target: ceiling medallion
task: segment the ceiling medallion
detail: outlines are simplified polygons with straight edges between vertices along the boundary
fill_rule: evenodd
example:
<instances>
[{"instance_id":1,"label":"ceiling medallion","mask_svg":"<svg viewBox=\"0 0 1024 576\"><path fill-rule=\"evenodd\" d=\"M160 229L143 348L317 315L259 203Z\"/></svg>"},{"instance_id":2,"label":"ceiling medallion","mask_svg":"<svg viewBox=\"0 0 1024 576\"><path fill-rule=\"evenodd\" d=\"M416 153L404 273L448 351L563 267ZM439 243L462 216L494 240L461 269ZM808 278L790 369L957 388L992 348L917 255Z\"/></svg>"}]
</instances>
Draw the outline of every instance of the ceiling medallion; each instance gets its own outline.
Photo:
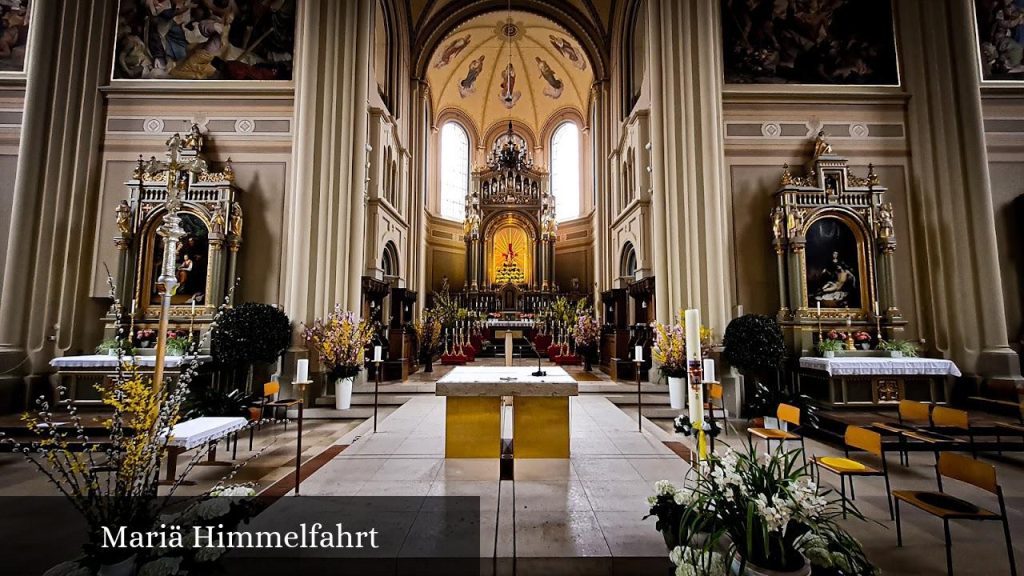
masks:
<instances>
[{"instance_id":1,"label":"ceiling medallion","mask_svg":"<svg viewBox=\"0 0 1024 576\"><path fill-rule=\"evenodd\" d=\"M515 22L512 18L508 18L504 21L499 23L495 30L495 34L500 38L505 40L516 41L520 39L525 33L522 22Z\"/></svg>"},{"instance_id":2,"label":"ceiling medallion","mask_svg":"<svg viewBox=\"0 0 1024 576\"><path fill-rule=\"evenodd\" d=\"M521 145L514 136L512 122L509 121L506 138L497 140L487 158L487 167L495 171L511 171L518 172L533 169L533 160L525 145Z\"/></svg>"}]
</instances>

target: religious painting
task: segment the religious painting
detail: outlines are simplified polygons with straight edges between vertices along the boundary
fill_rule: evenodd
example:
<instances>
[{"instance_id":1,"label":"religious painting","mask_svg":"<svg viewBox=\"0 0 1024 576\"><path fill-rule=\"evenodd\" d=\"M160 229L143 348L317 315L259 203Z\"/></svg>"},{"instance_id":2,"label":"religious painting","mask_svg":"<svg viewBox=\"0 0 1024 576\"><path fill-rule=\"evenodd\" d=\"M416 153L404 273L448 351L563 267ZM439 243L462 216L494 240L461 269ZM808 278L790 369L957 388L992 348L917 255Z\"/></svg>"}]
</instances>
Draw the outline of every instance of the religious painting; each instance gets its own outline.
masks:
<instances>
[{"instance_id":1,"label":"religious painting","mask_svg":"<svg viewBox=\"0 0 1024 576\"><path fill-rule=\"evenodd\" d=\"M471 38L470 33L449 42L442 51L433 66L437 70L445 67L469 45Z\"/></svg>"},{"instance_id":2,"label":"religious painting","mask_svg":"<svg viewBox=\"0 0 1024 576\"><path fill-rule=\"evenodd\" d=\"M196 215L188 212L180 212L181 226L186 232L181 241L175 261L176 278L177 282L171 295L172 305L178 305L195 303L199 305L205 304L208 273L209 231L204 221ZM159 281L163 259L163 239L155 233L155 227L151 239L152 245L150 302L157 302L162 294L163 288Z\"/></svg>"},{"instance_id":3,"label":"religious painting","mask_svg":"<svg viewBox=\"0 0 1024 576\"><path fill-rule=\"evenodd\" d=\"M981 65L983 80L991 81L1010 80L1024 80L1024 0L974 0Z\"/></svg>"},{"instance_id":4,"label":"religious painting","mask_svg":"<svg viewBox=\"0 0 1024 576\"><path fill-rule=\"evenodd\" d=\"M822 308L841 308L860 309L863 305L861 294L862 285L867 279L861 277L861 251L857 235L847 222L841 219L832 217L824 217L812 222L806 234L805 256L806 280L808 307L813 308L820 304Z\"/></svg>"},{"instance_id":5,"label":"religious painting","mask_svg":"<svg viewBox=\"0 0 1024 576\"><path fill-rule=\"evenodd\" d=\"M570 64L581 70L586 70L586 60L583 56L582 52L573 45L570 41L563 37L554 35L549 35L550 41L555 50L570 62Z\"/></svg>"},{"instance_id":6,"label":"religious painting","mask_svg":"<svg viewBox=\"0 0 1024 576\"><path fill-rule=\"evenodd\" d=\"M494 282L499 285L510 284L520 285L529 282L528 269L528 256L530 249L528 236L521 227L514 225L506 225L496 231L493 237L492 259L491 259Z\"/></svg>"},{"instance_id":7,"label":"religious painting","mask_svg":"<svg viewBox=\"0 0 1024 576\"><path fill-rule=\"evenodd\" d=\"M117 39L113 79L238 80L291 80L295 47L296 0L278 0L270 3L265 0L121 0L118 17Z\"/></svg>"},{"instance_id":8,"label":"religious painting","mask_svg":"<svg viewBox=\"0 0 1024 576\"><path fill-rule=\"evenodd\" d=\"M468 67L466 76L459 82L459 91L460 97L465 98L474 92L477 79L482 71L485 55L481 55L471 62Z\"/></svg>"},{"instance_id":9,"label":"religious painting","mask_svg":"<svg viewBox=\"0 0 1024 576\"><path fill-rule=\"evenodd\" d=\"M898 85L899 81L891 0L721 0L725 81L729 83L755 84Z\"/></svg>"},{"instance_id":10,"label":"religious painting","mask_svg":"<svg viewBox=\"0 0 1024 576\"><path fill-rule=\"evenodd\" d=\"M0 72L12 72L19 73L24 72L27 52L27 46L29 35L30 9L30 0L0 0Z\"/></svg>"},{"instance_id":11,"label":"religious painting","mask_svg":"<svg viewBox=\"0 0 1024 576\"><path fill-rule=\"evenodd\" d=\"M502 72L502 81L500 85L500 95L503 105L510 110L518 101L522 97L522 92L515 89L516 83L516 73L513 65L510 61Z\"/></svg>"},{"instance_id":12,"label":"religious painting","mask_svg":"<svg viewBox=\"0 0 1024 576\"><path fill-rule=\"evenodd\" d=\"M542 92L555 100L561 96L564 86L563 81L558 78L547 62L539 57L535 57L540 70L541 76L545 81L546 85Z\"/></svg>"}]
</instances>

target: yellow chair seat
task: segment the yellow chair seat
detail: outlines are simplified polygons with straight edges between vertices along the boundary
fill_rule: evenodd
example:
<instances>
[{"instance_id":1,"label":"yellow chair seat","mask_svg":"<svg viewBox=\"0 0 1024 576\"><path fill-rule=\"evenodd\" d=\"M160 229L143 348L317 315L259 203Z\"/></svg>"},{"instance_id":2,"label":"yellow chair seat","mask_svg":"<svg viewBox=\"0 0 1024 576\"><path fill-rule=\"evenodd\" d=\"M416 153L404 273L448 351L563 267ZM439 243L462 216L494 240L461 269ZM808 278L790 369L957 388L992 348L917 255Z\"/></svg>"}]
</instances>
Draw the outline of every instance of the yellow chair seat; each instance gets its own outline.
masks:
<instances>
[{"instance_id":1,"label":"yellow chair seat","mask_svg":"<svg viewBox=\"0 0 1024 576\"><path fill-rule=\"evenodd\" d=\"M749 428L748 433L757 437L768 440L799 440L800 436L796 434L779 429L759 428Z\"/></svg>"},{"instance_id":2,"label":"yellow chair seat","mask_svg":"<svg viewBox=\"0 0 1024 576\"><path fill-rule=\"evenodd\" d=\"M822 457L813 459L816 464L836 474L857 475L871 475L880 474L881 472L860 462L851 459L840 457Z\"/></svg>"},{"instance_id":3,"label":"yellow chair seat","mask_svg":"<svg viewBox=\"0 0 1024 576\"><path fill-rule=\"evenodd\" d=\"M894 498L908 503L926 512L943 519L1000 519L999 515L966 501L941 492L913 491L893 491L892 494ZM936 501L943 500L949 502L949 506L943 506Z\"/></svg>"}]
</instances>

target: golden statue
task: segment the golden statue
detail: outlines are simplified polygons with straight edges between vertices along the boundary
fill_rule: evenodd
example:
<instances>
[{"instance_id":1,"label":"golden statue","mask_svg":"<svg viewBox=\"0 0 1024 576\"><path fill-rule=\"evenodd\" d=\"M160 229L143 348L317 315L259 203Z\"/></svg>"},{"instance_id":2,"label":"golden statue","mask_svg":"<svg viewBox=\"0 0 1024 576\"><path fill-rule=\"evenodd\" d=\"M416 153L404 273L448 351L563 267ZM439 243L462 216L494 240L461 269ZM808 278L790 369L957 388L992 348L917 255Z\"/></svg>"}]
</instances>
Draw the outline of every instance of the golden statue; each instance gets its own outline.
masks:
<instances>
[{"instance_id":1,"label":"golden statue","mask_svg":"<svg viewBox=\"0 0 1024 576\"><path fill-rule=\"evenodd\" d=\"M783 238L785 231L783 224L784 216L782 207L774 207L771 213L772 223L772 229L773 235L776 240L780 240Z\"/></svg>"},{"instance_id":2,"label":"golden statue","mask_svg":"<svg viewBox=\"0 0 1024 576\"><path fill-rule=\"evenodd\" d=\"M211 220L211 233L216 234L223 234L225 227L225 216L222 207L218 205L213 212Z\"/></svg>"},{"instance_id":3,"label":"golden statue","mask_svg":"<svg viewBox=\"0 0 1024 576\"><path fill-rule=\"evenodd\" d=\"M877 223L879 230L879 238L887 239L894 236L894 214L893 207L891 202L885 202L879 206L878 210Z\"/></svg>"},{"instance_id":4,"label":"golden statue","mask_svg":"<svg viewBox=\"0 0 1024 576\"><path fill-rule=\"evenodd\" d=\"M203 136L197 123L193 123L185 139L184 146L185 148L197 151L201 150L204 140Z\"/></svg>"},{"instance_id":5,"label":"golden statue","mask_svg":"<svg viewBox=\"0 0 1024 576\"><path fill-rule=\"evenodd\" d=\"M820 130L817 135L815 142L814 153L814 158L824 155L833 155L833 150L831 144L827 142L824 130Z\"/></svg>"},{"instance_id":6,"label":"golden statue","mask_svg":"<svg viewBox=\"0 0 1024 576\"><path fill-rule=\"evenodd\" d=\"M130 237L131 233L131 209L127 200L122 200L115 210L116 216L116 221L120 235L125 238Z\"/></svg>"},{"instance_id":7,"label":"golden statue","mask_svg":"<svg viewBox=\"0 0 1024 576\"><path fill-rule=\"evenodd\" d=\"M234 202L231 207L230 224L230 233L237 238L241 238L243 225L243 216L241 207L238 202Z\"/></svg>"}]
</instances>

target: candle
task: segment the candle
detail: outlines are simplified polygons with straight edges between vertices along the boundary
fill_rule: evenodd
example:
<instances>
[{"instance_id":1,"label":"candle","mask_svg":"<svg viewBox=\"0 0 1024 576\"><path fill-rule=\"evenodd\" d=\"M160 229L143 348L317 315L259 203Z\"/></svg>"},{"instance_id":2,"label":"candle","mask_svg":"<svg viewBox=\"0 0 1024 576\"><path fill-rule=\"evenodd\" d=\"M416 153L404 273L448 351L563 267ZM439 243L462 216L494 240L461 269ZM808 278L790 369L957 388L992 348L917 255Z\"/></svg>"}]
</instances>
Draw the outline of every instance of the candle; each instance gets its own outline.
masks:
<instances>
[{"instance_id":1,"label":"candle","mask_svg":"<svg viewBox=\"0 0 1024 576\"><path fill-rule=\"evenodd\" d=\"M194 298L193 297L191 304L191 315L194 319L196 312L195 313L196 308L196 302Z\"/></svg>"},{"instance_id":2,"label":"candle","mask_svg":"<svg viewBox=\"0 0 1024 576\"><path fill-rule=\"evenodd\" d=\"M132 304L131 312L132 316L134 316L136 312L137 304L137 299L133 299Z\"/></svg>"},{"instance_id":3,"label":"candle","mask_svg":"<svg viewBox=\"0 0 1024 576\"><path fill-rule=\"evenodd\" d=\"M706 382L716 382L715 364L714 360L709 358L703 360L703 380Z\"/></svg>"},{"instance_id":4,"label":"candle","mask_svg":"<svg viewBox=\"0 0 1024 576\"><path fill-rule=\"evenodd\" d=\"M382 362L382 348L380 345L376 345L374 348L373 362Z\"/></svg>"},{"instance_id":5,"label":"candle","mask_svg":"<svg viewBox=\"0 0 1024 576\"><path fill-rule=\"evenodd\" d=\"M635 347L635 361L640 362L644 361L643 360L643 347L642 345L638 345L636 346Z\"/></svg>"},{"instance_id":6,"label":"candle","mask_svg":"<svg viewBox=\"0 0 1024 576\"><path fill-rule=\"evenodd\" d=\"M686 356L689 361L700 360L701 356L700 339L700 314L698 309L688 309L685 313Z\"/></svg>"},{"instance_id":7,"label":"candle","mask_svg":"<svg viewBox=\"0 0 1024 576\"><path fill-rule=\"evenodd\" d=\"M295 382L304 382L308 381L308 373L309 359L299 359L297 362Z\"/></svg>"},{"instance_id":8,"label":"candle","mask_svg":"<svg viewBox=\"0 0 1024 576\"><path fill-rule=\"evenodd\" d=\"M879 317L879 307L878 302L876 299L873 304L874 315L877 317L878 315Z\"/></svg>"},{"instance_id":9,"label":"candle","mask_svg":"<svg viewBox=\"0 0 1024 576\"><path fill-rule=\"evenodd\" d=\"M820 317L821 315L821 302L819 301L816 302L817 315Z\"/></svg>"},{"instance_id":10,"label":"candle","mask_svg":"<svg viewBox=\"0 0 1024 576\"><path fill-rule=\"evenodd\" d=\"M852 320L851 318L847 318L846 321L846 325L847 327L851 327L852 325Z\"/></svg>"}]
</instances>

